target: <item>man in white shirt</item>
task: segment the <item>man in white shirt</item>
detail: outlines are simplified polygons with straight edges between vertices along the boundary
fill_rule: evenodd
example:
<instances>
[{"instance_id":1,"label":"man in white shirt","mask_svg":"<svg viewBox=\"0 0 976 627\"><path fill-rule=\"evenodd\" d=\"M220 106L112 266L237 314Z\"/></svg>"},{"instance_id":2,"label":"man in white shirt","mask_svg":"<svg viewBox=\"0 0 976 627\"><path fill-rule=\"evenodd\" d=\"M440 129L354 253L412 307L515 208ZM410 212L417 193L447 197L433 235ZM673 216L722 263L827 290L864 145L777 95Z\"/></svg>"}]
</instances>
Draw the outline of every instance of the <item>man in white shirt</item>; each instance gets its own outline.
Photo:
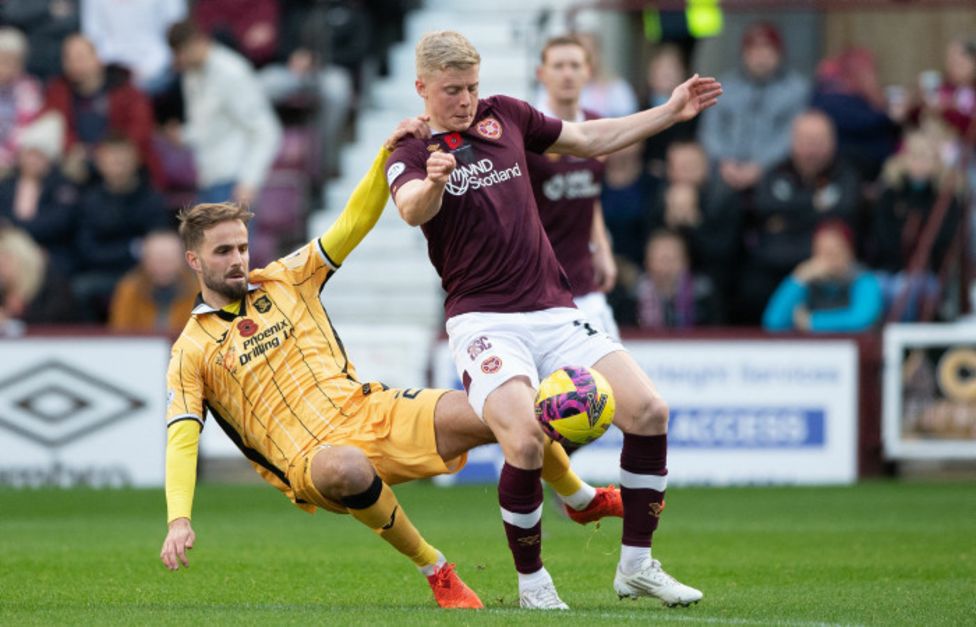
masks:
<instances>
[{"instance_id":1,"label":"man in white shirt","mask_svg":"<svg viewBox=\"0 0 976 627\"><path fill-rule=\"evenodd\" d=\"M105 62L123 65L132 71L137 85L147 93L155 94L168 87L175 78L171 71L171 53L166 41L166 28L187 16L187 0L142 0L135 2L128 0L84 0L81 4L81 30L95 46L99 57Z\"/></svg>"},{"instance_id":2,"label":"man in white shirt","mask_svg":"<svg viewBox=\"0 0 976 627\"><path fill-rule=\"evenodd\" d=\"M281 138L281 127L253 69L243 57L214 41L193 22L188 20L175 23L166 34L173 53L175 66L181 72L186 119L181 139L190 146L194 154L198 176L198 202L221 202L229 200L245 205L252 204L278 151Z\"/></svg>"}]
</instances>

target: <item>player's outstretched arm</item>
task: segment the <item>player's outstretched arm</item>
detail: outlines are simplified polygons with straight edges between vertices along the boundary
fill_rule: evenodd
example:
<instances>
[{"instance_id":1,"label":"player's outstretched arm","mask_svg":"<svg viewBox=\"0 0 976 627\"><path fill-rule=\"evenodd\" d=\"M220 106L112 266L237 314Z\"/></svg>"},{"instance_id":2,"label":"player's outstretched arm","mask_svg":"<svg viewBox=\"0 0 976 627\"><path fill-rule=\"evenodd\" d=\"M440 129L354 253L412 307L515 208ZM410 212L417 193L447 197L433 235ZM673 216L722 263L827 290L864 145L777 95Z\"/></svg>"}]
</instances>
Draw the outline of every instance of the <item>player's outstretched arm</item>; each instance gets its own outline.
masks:
<instances>
[{"instance_id":1,"label":"player's outstretched arm","mask_svg":"<svg viewBox=\"0 0 976 627\"><path fill-rule=\"evenodd\" d=\"M613 152L654 135L678 123L692 119L706 109L716 104L722 93L721 83L710 77L699 77L697 74L674 89L668 103L621 118L606 118L576 123L564 122L560 136L549 149L553 152L584 157L593 157Z\"/></svg>"},{"instance_id":2,"label":"player's outstretched arm","mask_svg":"<svg viewBox=\"0 0 976 627\"><path fill-rule=\"evenodd\" d=\"M455 156L438 150L430 155L426 163L427 177L423 179L417 179L409 181L397 189L394 199L395 203L402 218L411 226L418 226L427 222L437 215L441 207L444 190L456 166Z\"/></svg>"},{"instance_id":3,"label":"player's outstretched arm","mask_svg":"<svg viewBox=\"0 0 976 627\"><path fill-rule=\"evenodd\" d=\"M201 425L198 418L186 415L185 419L177 419L169 424L167 438L165 487L168 513L168 531L161 550L160 559L169 570L177 570L180 564L188 566L187 550L191 549L195 540L195 535L190 524L190 519L196 479L196 471Z\"/></svg>"},{"instance_id":4,"label":"player's outstretched arm","mask_svg":"<svg viewBox=\"0 0 976 627\"><path fill-rule=\"evenodd\" d=\"M409 134L419 138L428 138L430 134L426 116L419 116L402 121L386 141L374 160L369 170L360 181L347 202L339 217L320 239L323 248L332 260L340 264L376 224L389 198L389 189L385 174L385 163L399 140Z\"/></svg>"}]
</instances>

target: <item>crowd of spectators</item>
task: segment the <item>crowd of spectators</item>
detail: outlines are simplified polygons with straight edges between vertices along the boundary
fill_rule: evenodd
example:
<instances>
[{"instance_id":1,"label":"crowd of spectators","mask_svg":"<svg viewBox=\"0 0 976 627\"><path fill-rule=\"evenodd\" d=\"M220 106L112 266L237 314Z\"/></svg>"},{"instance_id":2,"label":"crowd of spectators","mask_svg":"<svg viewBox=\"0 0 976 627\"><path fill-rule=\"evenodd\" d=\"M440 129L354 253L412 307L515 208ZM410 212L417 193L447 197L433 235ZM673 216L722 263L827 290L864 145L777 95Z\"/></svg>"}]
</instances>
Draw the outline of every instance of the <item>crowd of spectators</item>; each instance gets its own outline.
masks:
<instances>
[{"instance_id":1,"label":"crowd of spectators","mask_svg":"<svg viewBox=\"0 0 976 627\"><path fill-rule=\"evenodd\" d=\"M185 274L174 232L176 210L191 202L239 201L255 209L251 261L262 265L304 238L304 216L338 165L337 154L365 83L386 68L388 48L399 38L410 0L249 0L245 12L239 0L5 0L0 6L0 318L31 323L103 323L124 330L178 330L192 302L192 279ZM954 40L947 45L943 70L923 72L916 85L882 86L871 51L856 46L821 61L811 77L787 67L786 43L775 26L760 21L746 29L737 66L721 78L725 92L716 107L631 149L607 156L601 202L620 273L609 299L620 325L659 329L720 325L763 326L771 330L852 331L870 328L886 319L907 321L952 316L959 311L957 286L969 224L973 119L976 115L976 41ZM641 86L635 89L601 60L599 39L585 36L594 72L582 98L585 108L608 117L663 103L693 69L685 48L664 42L651 50Z\"/></svg>"},{"instance_id":2,"label":"crowd of spectators","mask_svg":"<svg viewBox=\"0 0 976 627\"><path fill-rule=\"evenodd\" d=\"M188 276L176 231L175 212L189 203L235 201L249 205L256 214L251 261L262 266L304 239L306 214L322 195L323 185L337 173L337 156L364 82L386 69L389 47L402 36L403 17L414 0L128 0L4 0L0 5L0 331L13 320L26 324L95 323L126 331L179 331L196 296L193 277Z\"/></svg>"},{"instance_id":3,"label":"crowd of spectators","mask_svg":"<svg viewBox=\"0 0 976 627\"><path fill-rule=\"evenodd\" d=\"M976 114L976 41L955 40L947 44L943 71L923 71L916 85L882 86L872 52L857 46L821 61L811 77L787 67L786 43L774 24L759 21L745 29L738 66L720 77L724 90L723 98L695 124L674 127L637 148L608 156L601 204L620 268L618 284L609 298L620 325L656 329L680 329L705 325L763 326L767 329L834 332L867 330L883 322L949 319L959 315L963 296L960 277L970 275L964 257L973 175L973 119ZM644 106L660 104L680 80L692 72L679 47L664 42L650 52L646 75Z\"/></svg>"}]
</instances>

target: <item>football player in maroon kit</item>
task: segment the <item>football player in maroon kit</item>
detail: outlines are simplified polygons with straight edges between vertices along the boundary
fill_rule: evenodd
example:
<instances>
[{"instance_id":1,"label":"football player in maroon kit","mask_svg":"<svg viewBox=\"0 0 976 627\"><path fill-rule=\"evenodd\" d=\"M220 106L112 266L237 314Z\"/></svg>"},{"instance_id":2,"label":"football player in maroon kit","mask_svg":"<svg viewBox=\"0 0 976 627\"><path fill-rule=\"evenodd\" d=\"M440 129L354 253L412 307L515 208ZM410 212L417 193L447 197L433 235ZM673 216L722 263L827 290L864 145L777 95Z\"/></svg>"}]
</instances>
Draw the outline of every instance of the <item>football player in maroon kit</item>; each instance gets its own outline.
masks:
<instances>
[{"instance_id":1,"label":"football player in maroon kit","mask_svg":"<svg viewBox=\"0 0 976 627\"><path fill-rule=\"evenodd\" d=\"M600 198L601 181L604 169L603 161L553 153L540 154L525 152L529 175L542 222L557 259L569 278L575 304L595 328L619 340L619 332L605 295L614 286L617 270L604 222ZM580 95L589 78L589 59L583 43L572 35L551 38L543 47L537 77L545 92L545 99L538 109L547 116L571 122L580 122L600 117L596 113L580 108Z\"/></svg>"},{"instance_id":2,"label":"football player in maroon kit","mask_svg":"<svg viewBox=\"0 0 976 627\"><path fill-rule=\"evenodd\" d=\"M446 291L446 327L455 363L473 409L494 432L505 458L498 489L503 523L518 574L521 607L567 610L541 560L542 470L546 439L534 416L534 392L542 376L568 363L594 367L609 380L617 401L615 423L624 434L620 479L624 510L621 554L613 584L620 597L652 596L669 605L685 605L699 601L702 593L673 579L650 554L651 539L663 507L667 480L666 451L668 408L645 373L618 342L594 328L573 304L571 287L543 230L527 173L526 152L554 152L587 158L612 152L693 117L716 103L722 88L715 79L694 76L675 89L668 103L622 118L567 122L546 116L523 101L501 96L478 100L480 56L467 39L454 31L427 33L418 44L416 90L424 101L432 137L403 139L387 162L387 179L400 214L409 225L421 227L427 239L429 255Z\"/></svg>"}]
</instances>

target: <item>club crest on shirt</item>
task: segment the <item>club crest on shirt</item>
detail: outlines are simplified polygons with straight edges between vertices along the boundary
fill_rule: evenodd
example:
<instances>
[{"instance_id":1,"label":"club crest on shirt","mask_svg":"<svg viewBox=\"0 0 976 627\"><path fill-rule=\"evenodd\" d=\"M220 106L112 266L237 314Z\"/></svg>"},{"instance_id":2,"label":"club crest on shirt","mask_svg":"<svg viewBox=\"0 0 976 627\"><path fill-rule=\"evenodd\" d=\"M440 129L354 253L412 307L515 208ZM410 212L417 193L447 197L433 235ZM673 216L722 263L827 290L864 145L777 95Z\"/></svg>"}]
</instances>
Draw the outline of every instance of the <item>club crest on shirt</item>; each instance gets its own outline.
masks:
<instances>
[{"instance_id":1,"label":"club crest on shirt","mask_svg":"<svg viewBox=\"0 0 976 627\"><path fill-rule=\"evenodd\" d=\"M245 338L252 336L258 331L258 325L254 321L248 318L246 318L237 324L237 328L240 335Z\"/></svg>"},{"instance_id":2,"label":"club crest on shirt","mask_svg":"<svg viewBox=\"0 0 976 627\"><path fill-rule=\"evenodd\" d=\"M255 301L254 306L257 311L263 314L267 313L272 308L272 304L268 296L264 295Z\"/></svg>"},{"instance_id":3,"label":"club crest on shirt","mask_svg":"<svg viewBox=\"0 0 976 627\"><path fill-rule=\"evenodd\" d=\"M498 372L502 366L502 359L496 356L492 356L485 359L481 364L481 370L486 374L493 374Z\"/></svg>"},{"instance_id":4,"label":"club crest on shirt","mask_svg":"<svg viewBox=\"0 0 976 627\"><path fill-rule=\"evenodd\" d=\"M487 139L496 140L502 136L502 127L498 120L493 117L486 117L478 122L476 126L476 131L483 137Z\"/></svg>"}]
</instances>

